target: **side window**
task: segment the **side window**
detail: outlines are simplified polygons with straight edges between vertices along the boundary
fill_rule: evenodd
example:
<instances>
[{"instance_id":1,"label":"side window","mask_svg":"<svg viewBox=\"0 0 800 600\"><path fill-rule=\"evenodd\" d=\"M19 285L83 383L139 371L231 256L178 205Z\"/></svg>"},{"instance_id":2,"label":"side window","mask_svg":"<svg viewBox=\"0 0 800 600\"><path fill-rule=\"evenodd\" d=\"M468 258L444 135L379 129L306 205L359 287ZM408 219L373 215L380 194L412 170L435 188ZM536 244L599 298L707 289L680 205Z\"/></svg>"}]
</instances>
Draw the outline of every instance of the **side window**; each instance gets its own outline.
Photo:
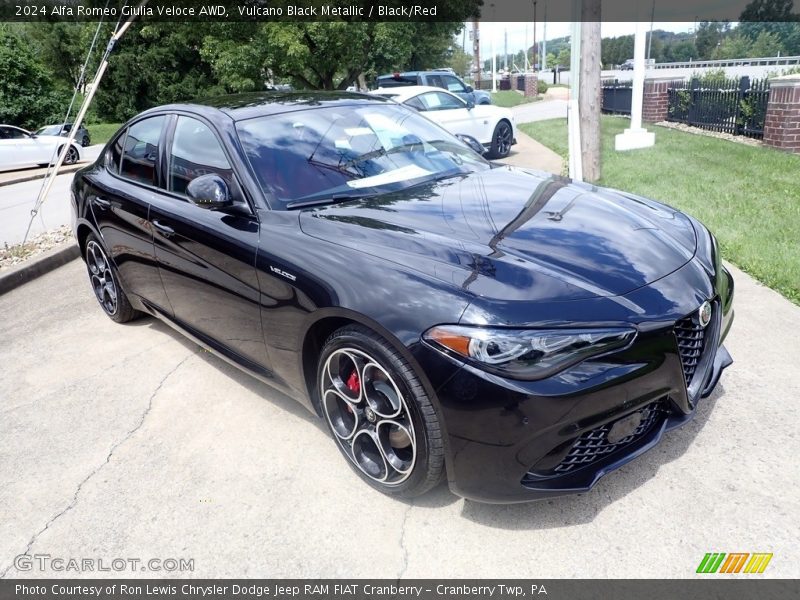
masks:
<instances>
[{"instance_id":1,"label":"side window","mask_svg":"<svg viewBox=\"0 0 800 600\"><path fill-rule=\"evenodd\" d=\"M7 130L7 135L6 139L25 139L29 137L23 130L13 127L9 127L5 129Z\"/></svg>"},{"instance_id":2,"label":"side window","mask_svg":"<svg viewBox=\"0 0 800 600\"><path fill-rule=\"evenodd\" d=\"M122 155L123 147L127 131L123 131L109 148L106 154L106 168L113 173L119 173L119 168Z\"/></svg>"},{"instance_id":3,"label":"side window","mask_svg":"<svg viewBox=\"0 0 800 600\"><path fill-rule=\"evenodd\" d=\"M466 93L466 89L464 85L457 78L453 76L449 76L445 75L443 77L445 85L444 87L449 91L455 93Z\"/></svg>"},{"instance_id":4,"label":"side window","mask_svg":"<svg viewBox=\"0 0 800 600\"><path fill-rule=\"evenodd\" d=\"M135 124L129 128L124 144L125 144L119 174L132 180L150 185L156 185L156 164L158 160L158 145L160 136L166 117L159 116L146 119Z\"/></svg>"},{"instance_id":5,"label":"side window","mask_svg":"<svg viewBox=\"0 0 800 600\"><path fill-rule=\"evenodd\" d=\"M235 191L237 187L234 181L232 169L218 139L212 130L199 120L179 115L176 126L169 161L169 171L168 190L185 195L186 187L190 181L200 176L208 174L216 174L226 181L232 194L236 195Z\"/></svg>"},{"instance_id":6,"label":"side window","mask_svg":"<svg viewBox=\"0 0 800 600\"><path fill-rule=\"evenodd\" d=\"M9 128L4 127L0 127L0 139L11 139L10 130Z\"/></svg>"},{"instance_id":7,"label":"side window","mask_svg":"<svg viewBox=\"0 0 800 600\"><path fill-rule=\"evenodd\" d=\"M428 111L447 110L465 108L464 103L457 98L445 93L434 92L430 92L419 96Z\"/></svg>"},{"instance_id":8,"label":"side window","mask_svg":"<svg viewBox=\"0 0 800 600\"><path fill-rule=\"evenodd\" d=\"M427 110L426 106L422 102L419 97L414 97L404 102L404 104L419 111L423 111Z\"/></svg>"},{"instance_id":9,"label":"side window","mask_svg":"<svg viewBox=\"0 0 800 600\"><path fill-rule=\"evenodd\" d=\"M428 85L433 87L446 88L441 75L430 75L427 77L428 81Z\"/></svg>"}]
</instances>

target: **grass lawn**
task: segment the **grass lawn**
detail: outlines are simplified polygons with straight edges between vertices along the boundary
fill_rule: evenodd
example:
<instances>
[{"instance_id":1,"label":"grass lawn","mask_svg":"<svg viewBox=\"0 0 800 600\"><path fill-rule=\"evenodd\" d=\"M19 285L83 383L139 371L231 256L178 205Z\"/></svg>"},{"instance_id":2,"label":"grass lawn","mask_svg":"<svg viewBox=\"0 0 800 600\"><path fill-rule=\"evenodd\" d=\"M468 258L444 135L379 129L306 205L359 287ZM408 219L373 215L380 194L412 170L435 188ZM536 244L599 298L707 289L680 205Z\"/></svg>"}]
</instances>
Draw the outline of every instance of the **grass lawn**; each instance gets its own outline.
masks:
<instances>
[{"instance_id":1,"label":"grass lawn","mask_svg":"<svg viewBox=\"0 0 800 600\"><path fill-rule=\"evenodd\" d=\"M601 122L602 148L601 179L598 184L657 199L693 215L709 227L720 243L724 257L766 285L778 291L795 303L800 304L800 161L800 156L766 148L749 146L715 138L649 125L648 129L656 133L656 145L652 148L623 152L614 151L614 137L630 123L628 119L604 116ZM567 157L567 131L566 118L520 124L520 129L562 156Z\"/></svg>"},{"instance_id":2,"label":"grass lawn","mask_svg":"<svg viewBox=\"0 0 800 600\"><path fill-rule=\"evenodd\" d=\"M492 93L491 94L493 104L503 107L511 107L523 104L538 101L539 97L527 97L513 90L505 90Z\"/></svg>"},{"instance_id":3,"label":"grass lawn","mask_svg":"<svg viewBox=\"0 0 800 600\"><path fill-rule=\"evenodd\" d=\"M121 123L102 123L100 124L88 125L86 126L89 133L92 144L106 144L115 132L116 133L122 125Z\"/></svg>"}]
</instances>

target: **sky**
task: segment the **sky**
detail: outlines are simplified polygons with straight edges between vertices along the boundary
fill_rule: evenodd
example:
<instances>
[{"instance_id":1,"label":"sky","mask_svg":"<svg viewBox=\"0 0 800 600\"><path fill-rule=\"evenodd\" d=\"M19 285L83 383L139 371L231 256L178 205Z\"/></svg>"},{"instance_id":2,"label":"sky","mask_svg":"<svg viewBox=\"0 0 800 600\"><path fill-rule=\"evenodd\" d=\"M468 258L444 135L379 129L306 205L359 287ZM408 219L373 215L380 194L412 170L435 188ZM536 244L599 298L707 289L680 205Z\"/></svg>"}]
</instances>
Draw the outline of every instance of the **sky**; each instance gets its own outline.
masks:
<instances>
[{"instance_id":1,"label":"sky","mask_svg":"<svg viewBox=\"0 0 800 600\"><path fill-rule=\"evenodd\" d=\"M485 21L480 23L481 51L481 59L491 57L492 34L494 35L495 53L503 54L504 35L507 31L509 53L515 53L525 47L527 39L527 47L531 46L533 42L533 24L517 22L506 23ZM634 33L636 24L629 22L601 22L601 37L616 37ZM570 35L572 24L568 22L554 22L546 24L547 39L553 39ZM695 23L668 22L662 23L655 22L652 28L675 32L684 32L693 30ZM469 36L472 29L472 24L468 23L467 28L465 51L471 54L472 45ZM538 43L543 39L545 24L540 22L536 25L536 38ZM641 24L645 31L649 31L650 21Z\"/></svg>"}]
</instances>

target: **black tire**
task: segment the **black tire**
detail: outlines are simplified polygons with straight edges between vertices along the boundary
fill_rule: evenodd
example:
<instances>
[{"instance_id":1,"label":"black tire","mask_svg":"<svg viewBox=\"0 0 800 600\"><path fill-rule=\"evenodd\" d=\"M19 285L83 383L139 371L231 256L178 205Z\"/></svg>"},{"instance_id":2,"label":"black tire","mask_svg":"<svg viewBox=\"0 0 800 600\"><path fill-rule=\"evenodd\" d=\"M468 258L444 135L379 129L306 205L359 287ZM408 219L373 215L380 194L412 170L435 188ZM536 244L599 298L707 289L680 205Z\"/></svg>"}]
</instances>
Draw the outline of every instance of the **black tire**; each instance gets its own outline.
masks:
<instances>
[{"instance_id":1,"label":"black tire","mask_svg":"<svg viewBox=\"0 0 800 600\"><path fill-rule=\"evenodd\" d=\"M84 258L91 286L97 300L103 310L109 318L118 323L124 323L138 318L142 313L133 308L119 282L119 277L115 267L108 257L104 247L94 234L90 234L86 240Z\"/></svg>"},{"instance_id":2,"label":"black tire","mask_svg":"<svg viewBox=\"0 0 800 600\"><path fill-rule=\"evenodd\" d=\"M90 140L88 136L84 136L81 141L82 148L83 147L88 147L90 144Z\"/></svg>"},{"instance_id":3,"label":"black tire","mask_svg":"<svg viewBox=\"0 0 800 600\"><path fill-rule=\"evenodd\" d=\"M501 120L496 126L492 136L491 144L488 155L493 159L503 158L509 155L513 139L513 131L511 125L505 120Z\"/></svg>"},{"instance_id":4,"label":"black tire","mask_svg":"<svg viewBox=\"0 0 800 600\"><path fill-rule=\"evenodd\" d=\"M79 153L75 146L70 146L70 147L65 156L63 163L65 165L70 165L74 164L78 161L79 157ZM59 154L63 151L63 146L58 149Z\"/></svg>"},{"instance_id":5,"label":"black tire","mask_svg":"<svg viewBox=\"0 0 800 600\"><path fill-rule=\"evenodd\" d=\"M373 331L363 326L354 324L342 328L333 333L324 344L317 365L315 399L337 446L355 472L372 487L390 496L412 498L423 494L439 484L444 475L444 448L439 418L422 384L411 366L399 352Z\"/></svg>"}]
</instances>

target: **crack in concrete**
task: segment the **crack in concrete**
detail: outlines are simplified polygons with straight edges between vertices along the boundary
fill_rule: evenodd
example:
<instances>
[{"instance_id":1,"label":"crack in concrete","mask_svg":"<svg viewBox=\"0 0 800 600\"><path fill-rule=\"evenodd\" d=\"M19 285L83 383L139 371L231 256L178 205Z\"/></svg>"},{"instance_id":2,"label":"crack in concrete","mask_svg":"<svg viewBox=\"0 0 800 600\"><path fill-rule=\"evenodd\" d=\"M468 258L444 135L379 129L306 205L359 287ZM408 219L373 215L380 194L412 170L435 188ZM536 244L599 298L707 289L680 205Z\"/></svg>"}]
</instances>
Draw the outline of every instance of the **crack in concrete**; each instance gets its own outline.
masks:
<instances>
[{"instance_id":1,"label":"crack in concrete","mask_svg":"<svg viewBox=\"0 0 800 600\"><path fill-rule=\"evenodd\" d=\"M402 554L403 561L397 577L398 582L402 579L408 567L408 557L409 559L408 551L405 544L406 526L409 514L414 507L413 501L412 500L404 514L401 526L401 533L399 541Z\"/></svg>"},{"instance_id":2,"label":"crack in concrete","mask_svg":"<svg viewBox=\"0 0 800 600\"><path fill-rule=\"evenodd\" d=\"M88 474L78 485L68 505L49 519L43 528L33 535L29 541L22 555L28 555L33 546L41 535L53 525L56 521L75 507L80 493L84 485L109 463L115 451L142 427L153 406L154 400L167 380L187 361L195 354L191 353L182 360L161 379L149 398L147 407L140 417L139 422L112 446L104 461ZM14 566L16 562L12 561L0 574L0 579L4 578Z\"/></svg>"}]
</instances>

